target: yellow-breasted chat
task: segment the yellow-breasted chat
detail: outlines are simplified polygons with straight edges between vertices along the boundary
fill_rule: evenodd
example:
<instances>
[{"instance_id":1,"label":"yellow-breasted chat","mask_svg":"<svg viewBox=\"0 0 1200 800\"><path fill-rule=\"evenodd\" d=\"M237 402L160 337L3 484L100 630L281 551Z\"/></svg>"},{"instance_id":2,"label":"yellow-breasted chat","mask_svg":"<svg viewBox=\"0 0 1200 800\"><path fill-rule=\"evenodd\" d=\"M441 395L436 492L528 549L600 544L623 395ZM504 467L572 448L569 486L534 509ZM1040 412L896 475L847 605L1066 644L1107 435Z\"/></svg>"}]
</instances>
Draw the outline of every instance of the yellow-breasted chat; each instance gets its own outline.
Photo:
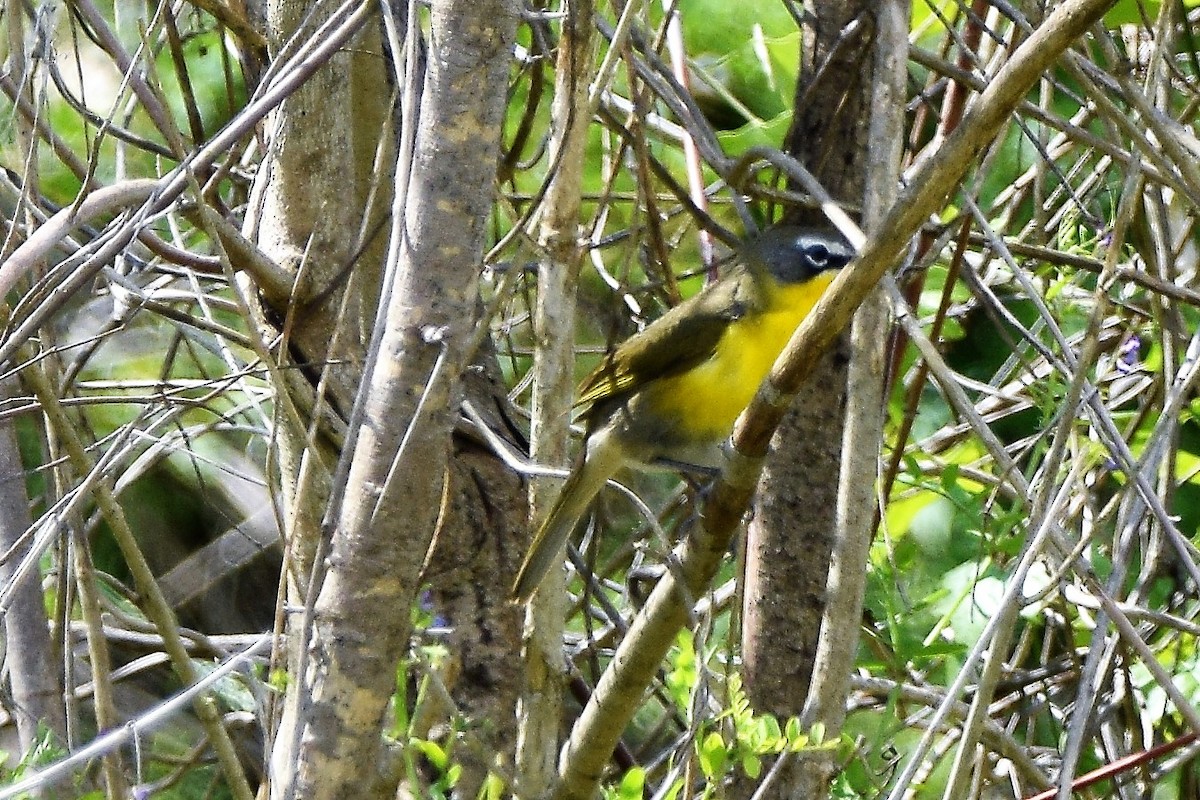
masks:
<instances>
[{"instance_id":1,"label":"yellow-breasted chat","mask_svg":"<svg viewBox=\"0 0 1200 800\"><path fill-rule=\"evenodd\" d=\"M604 484L622 467L718 470L722 460L721 447L730 435L736 418L747 405L792 334L833 279L835 272L854 258L854 249L833 229L778 224L746 242L738 250L724 277L669 311L613 350L580 385L578 401L587 433L583 451L536 534L511 590L514 601L527 601L549 569L559 562L567 539Z\"/></svg>"}]
</instances>

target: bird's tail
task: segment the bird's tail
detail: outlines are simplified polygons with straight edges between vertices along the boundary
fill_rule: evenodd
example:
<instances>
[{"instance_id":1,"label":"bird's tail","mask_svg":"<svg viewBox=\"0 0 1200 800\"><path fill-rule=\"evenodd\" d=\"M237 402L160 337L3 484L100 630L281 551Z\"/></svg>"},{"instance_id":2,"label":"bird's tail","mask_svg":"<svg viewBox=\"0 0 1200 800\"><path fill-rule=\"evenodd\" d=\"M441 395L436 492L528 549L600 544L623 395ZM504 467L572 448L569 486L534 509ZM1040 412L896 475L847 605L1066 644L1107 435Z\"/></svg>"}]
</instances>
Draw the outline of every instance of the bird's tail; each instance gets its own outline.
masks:
<instances>
[{"instance_id":1,"label":"bird's tail","mask_svg":"<svg viewBox=\"0 0 1200 800\"><path fill-rule=\"evenodd\" d=\"M527 602L549 570L561 561L564 546L579 521L587 511L593 499L615 471L615 467L606 459L591 455L578 463L565 482L549 513L538 529L511 589L511 597L516 602Z\"/></svg>"}]
</instances>

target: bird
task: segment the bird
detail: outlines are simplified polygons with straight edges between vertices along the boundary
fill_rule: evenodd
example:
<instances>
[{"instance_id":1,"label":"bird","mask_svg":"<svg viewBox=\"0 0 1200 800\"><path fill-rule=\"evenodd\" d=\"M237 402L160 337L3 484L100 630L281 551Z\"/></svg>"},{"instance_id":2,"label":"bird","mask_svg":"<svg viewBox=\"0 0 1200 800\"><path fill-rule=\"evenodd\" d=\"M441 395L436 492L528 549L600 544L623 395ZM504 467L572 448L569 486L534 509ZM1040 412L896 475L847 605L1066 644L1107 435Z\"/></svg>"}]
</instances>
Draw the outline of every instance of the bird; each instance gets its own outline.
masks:
<instances>
[{"instance_id":1,"label":"bird","mask_svg":"<svg viewBox=\"0 0 1200 800\"><path fill-rule=\"evenodd\" d=\"M511 588L513 602L528 602L548 571L561 560L566 541L603 486L623 466L642 469L669 468L715 473L722 466L722 446L729 438L738 415L747 406L788 340L842 267L854 259L855 249L832 228L778 223L739 245L726 274L621 343L582 381L575 404L585 425L585 444L547 516L539 526Z\"/></svg>"}]
</instances>

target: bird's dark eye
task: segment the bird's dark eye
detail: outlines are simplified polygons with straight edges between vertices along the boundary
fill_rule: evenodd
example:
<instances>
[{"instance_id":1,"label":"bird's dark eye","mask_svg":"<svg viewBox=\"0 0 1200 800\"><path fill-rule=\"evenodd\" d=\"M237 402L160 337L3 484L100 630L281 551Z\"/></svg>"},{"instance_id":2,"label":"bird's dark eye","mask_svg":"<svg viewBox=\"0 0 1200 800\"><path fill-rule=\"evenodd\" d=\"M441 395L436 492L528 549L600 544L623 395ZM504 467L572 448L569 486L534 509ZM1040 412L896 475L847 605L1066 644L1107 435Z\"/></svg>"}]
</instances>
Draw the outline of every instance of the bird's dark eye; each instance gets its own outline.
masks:
<instances>
[{"instance_id":1,"label":"bird's dark eye","mask_svg":"<svg viewBox=\"0 0 1200 800\"><path fill-rule=\"evenodd\" d=\"M805 253L811 263L818 268L824 267L828 264L831 254L827 247L820 244L816 244L809 247Z\"/></svg>"}]
</instances>

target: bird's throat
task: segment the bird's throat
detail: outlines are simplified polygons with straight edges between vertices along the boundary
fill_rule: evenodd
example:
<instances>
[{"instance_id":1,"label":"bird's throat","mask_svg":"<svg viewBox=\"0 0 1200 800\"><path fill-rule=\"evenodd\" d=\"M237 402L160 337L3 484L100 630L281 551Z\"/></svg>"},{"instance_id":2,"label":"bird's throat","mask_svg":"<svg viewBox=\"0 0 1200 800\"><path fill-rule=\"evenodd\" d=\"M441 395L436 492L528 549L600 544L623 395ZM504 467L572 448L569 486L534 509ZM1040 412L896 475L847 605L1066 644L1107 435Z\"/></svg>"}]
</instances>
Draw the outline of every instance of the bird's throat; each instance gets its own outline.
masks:
<instances>
[{"instance_id":1,"label":"bird's throat","mask_svg":"<svg viewBox=\"0 0 1200 800\"><path fill-rule=\"evenodd\" d=\"M720 443L729 436L736 418L748 404L793 333L818 300L836 273L829 271L799 285L775 285L764 287L764 310L731 322L710 358L684 373L655 381L651 403L657 414L675 420L683 437L697 443L701 441Z\"/></svg>"}]
</instances>

